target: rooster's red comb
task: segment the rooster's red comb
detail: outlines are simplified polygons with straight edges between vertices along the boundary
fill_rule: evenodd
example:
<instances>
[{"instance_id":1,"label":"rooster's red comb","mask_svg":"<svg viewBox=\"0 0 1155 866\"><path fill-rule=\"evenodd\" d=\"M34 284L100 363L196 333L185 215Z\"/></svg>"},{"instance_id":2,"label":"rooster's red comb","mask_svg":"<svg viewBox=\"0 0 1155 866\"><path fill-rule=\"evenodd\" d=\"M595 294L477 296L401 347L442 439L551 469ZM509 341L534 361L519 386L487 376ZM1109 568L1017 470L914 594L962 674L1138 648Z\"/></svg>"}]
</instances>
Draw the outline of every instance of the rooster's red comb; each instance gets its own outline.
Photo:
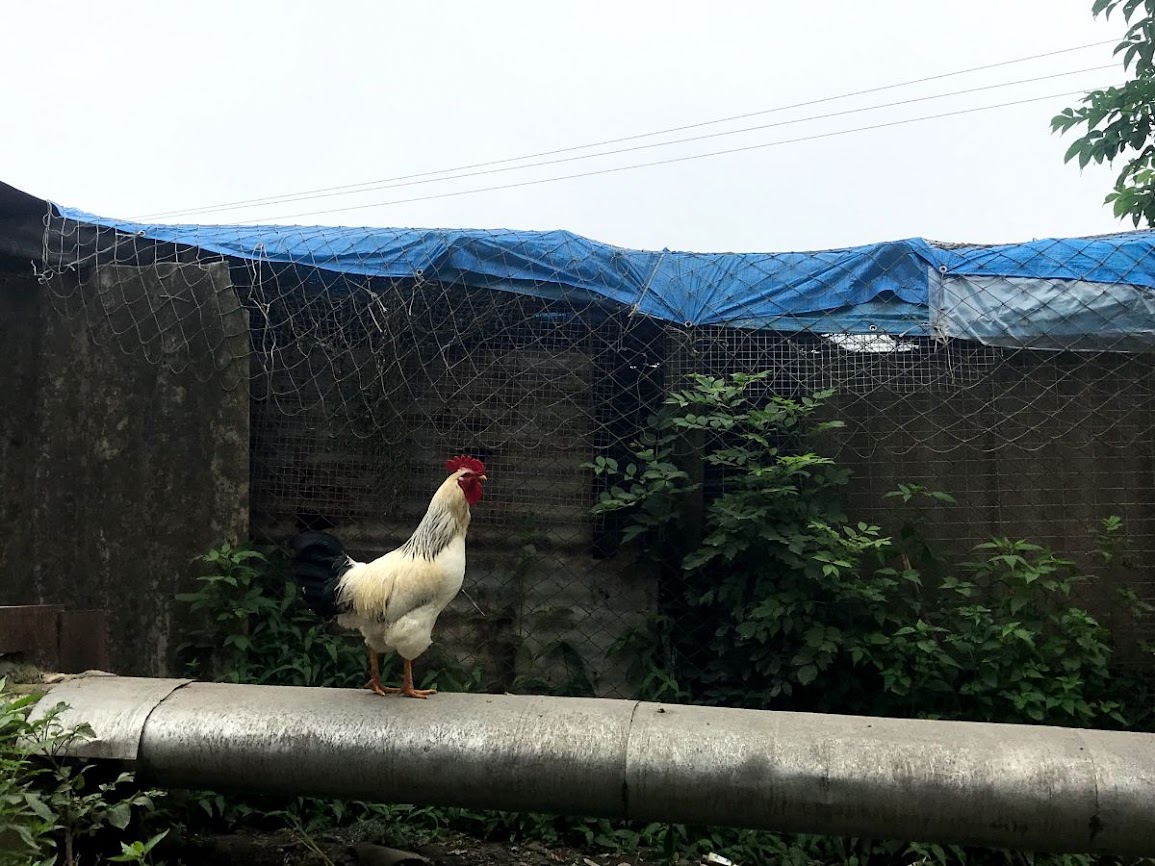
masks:
<instances>
[{"instance_id":1,"label":"rooster's red comb","mask_svg":"<svg viewBox=\"0 0 1155 866\"><path fill-rule=\"evenodd\" d=\"M458 455L446 461L446 469L451 475L461 469L467 469L477 474L485 474L486 470L484 464L479 460L473 457L465 455Z\"/></svg>"}]
</instances>

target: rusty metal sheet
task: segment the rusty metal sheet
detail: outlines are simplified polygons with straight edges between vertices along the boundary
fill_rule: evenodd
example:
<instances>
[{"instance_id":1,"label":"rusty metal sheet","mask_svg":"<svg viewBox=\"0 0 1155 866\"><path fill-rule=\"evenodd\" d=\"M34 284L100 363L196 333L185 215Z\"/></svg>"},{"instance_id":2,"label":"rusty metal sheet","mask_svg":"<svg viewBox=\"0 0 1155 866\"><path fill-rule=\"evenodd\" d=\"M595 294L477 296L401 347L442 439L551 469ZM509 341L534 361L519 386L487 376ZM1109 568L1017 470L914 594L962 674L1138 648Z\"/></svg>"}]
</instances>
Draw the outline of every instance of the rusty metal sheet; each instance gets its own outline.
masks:
<instances>
[{"instance_id":1,"label":"rusty metal sheet","mask_svg":"<svg viewBox=\"0 0 1155 866\"><path fill-rule=\"evenodd\" d=\"M59 619L63 605L20 605L16 606L0 606L0 653L21 653L25 661L43 669L56 670L59 662Z\"/></svg>"},{"instance_id":2,"label":"rusty metal sheet","mask_svg":"<svg viewBox=\"0 0 1155 866\"><path fill-rule=\"evenodd\" d=\"M87 670L106 670L108 666L107 639L107 618L105 610L64 610L60 612L59 665L56 670L69 673L77 673Z\"/></svg>"}]
</instances>

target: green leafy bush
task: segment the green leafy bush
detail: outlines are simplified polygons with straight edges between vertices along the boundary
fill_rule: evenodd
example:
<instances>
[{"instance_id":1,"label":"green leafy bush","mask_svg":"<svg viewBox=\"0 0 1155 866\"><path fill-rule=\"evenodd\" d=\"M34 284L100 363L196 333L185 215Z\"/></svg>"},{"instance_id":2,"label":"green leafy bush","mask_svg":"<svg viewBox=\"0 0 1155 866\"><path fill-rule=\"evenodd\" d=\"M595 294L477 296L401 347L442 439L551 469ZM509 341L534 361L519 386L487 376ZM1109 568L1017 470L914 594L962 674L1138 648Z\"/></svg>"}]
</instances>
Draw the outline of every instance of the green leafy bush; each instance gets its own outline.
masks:
<instances>
[{"instance_id":1,"label":"green leafy bush","mask_svg":"<svg viewBox=\"0 0 1155 866\"><path fill-rule=\"evenodd\" d=\"M765 393L766 373L725 377L690 376L688 388L672 394L634 448L634 460L625 465L603 458L588 465L607 485L593 511L629 514L625 535L660 572L662 608L646 632L624 634L617 647L633 661L644 697L750 707L1076 725L1135 725L1144 714L1138 682L1116 670L1111 634L1072 600L1072 589L1090 578L1077 572L1073 563L1027 541L998 538L977 546L973 562L951 563L924 542L910 523L893 539L877 526L849 519L840 496L850 474L819 449L839 423L824 419L828 392L796 400ZM952 507L950 495L904 484L890 496L914 508ZM924 572L937 576L933 588L924 587Z\"/></svg>"},{"instance_id":2,"label":"green leafy bush","mask_svg":"<svg viewBox=\"0 0 1155 866\"><path fill-rule=\"evenodd\" d=\"M288 578L286 553L278 548L267 551L225 543L197 558L208 571L199 577L196 591L176 596L187 605L193 623L176 652L187 674L223 682L313 686L358 686L367 678L365 649L359 640L333 632L299 601L294 585Z\"/></svg>"},{"instance_id":3,"label":"green leafy bush","mask_svg":"<svg viewBox=\"0 0 1155 866\"><path fill-rule=\"evenodd\" d=\"M34 788L34 782L47 771L32 764L31 749L24 738L38 735L47 724L27 722L27 712L36 699L32 696L15 697L5 694L5 681L0 679L0 863L45 863L55 845L53 836L57 828L57 817L44 796Z\"/></svg>"},{"instance_id":4,"label":"green leafy bush","mask_svg":"<svg viewBox=\"0 0 1155 866\"><path fill-rule=\"evenodd\" d=\"M947 576L932 599L919 607L915 621L891 632L873 634L860 655L880 673L888 699L881 710L922 716L990 721L1021 721L1080 726L1125 726L1140 721L1141 704L1126 708L1127 699L1136 696L1139 684L1113 667L1114 648L1110 632L1071 599L1074 586L1090 579L1078 573L1072 562L1027 541L998 538L975 547L978 559L958 565L957 576Z\"/></svg>"},{"instance_id":5,"label":"green leafy bush","mask_svg":"<svg viewBox=\"0 0 1155 866\"><path fill-rule=\"evenodd\" d=\"M89 725L66 727L59 720L62 704L33 720L28 715L38 696L10 694L5 680L0 678L0 864L74 865L82 860L81 847L87 845L83 859L92 860L102 847L96 837L111 830L123 853L130 851L140 855L133 862L147 862L147 855L165 834L159 833L146 843L124 842L122 836L132 822L150 815L160 791L139 791L131 773L124 772L102 781L94 764L65 758L72 746L94 735Z\"/></svg>"}]
</instances>

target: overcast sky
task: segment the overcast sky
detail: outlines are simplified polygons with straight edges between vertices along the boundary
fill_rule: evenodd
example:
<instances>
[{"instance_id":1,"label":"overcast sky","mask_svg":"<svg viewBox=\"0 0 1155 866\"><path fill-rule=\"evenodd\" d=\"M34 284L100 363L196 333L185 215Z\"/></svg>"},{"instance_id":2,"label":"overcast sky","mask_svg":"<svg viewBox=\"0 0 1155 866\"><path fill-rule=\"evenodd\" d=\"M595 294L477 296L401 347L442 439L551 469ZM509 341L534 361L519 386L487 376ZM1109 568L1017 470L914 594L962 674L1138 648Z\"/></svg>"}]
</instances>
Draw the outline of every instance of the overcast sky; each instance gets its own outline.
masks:
<instances>
[{"instance_id":1,"label":"overcast sky","mask_svg":"<svg viewBox=\"0 0 1155 866\"><path fill-rule=\"evenodd\" d=\"M126 218L389 179L541 153L758 112L1115 39L1123 26L1090 18L1091 0L834 0L826 2L409 2L58 2L6 3L0 16L0 179L39 196L101 214ZM1062 164L1068 140L1049 133L1049 118L1078 97L1060 95L1122 80L1109 44L987 70L613 145L622 148L770 124L777 126L693 142L501 172L445 181L195 214L183 221L567 229L604 241L638 248L761 251L827 248L913 236L949 241L995 242L1126 229L1100 202L1111 187L1112 170ZM804 118L1101 66L1108 69L816 120ZM776 142L1047 96L1043 101L791 143ZM742 152L551 182L538 180L765 144ZM450 196L445 193L511 184L514 188ZM533 161L588 155L577 149Z\"/></svg>"}]
</instances>

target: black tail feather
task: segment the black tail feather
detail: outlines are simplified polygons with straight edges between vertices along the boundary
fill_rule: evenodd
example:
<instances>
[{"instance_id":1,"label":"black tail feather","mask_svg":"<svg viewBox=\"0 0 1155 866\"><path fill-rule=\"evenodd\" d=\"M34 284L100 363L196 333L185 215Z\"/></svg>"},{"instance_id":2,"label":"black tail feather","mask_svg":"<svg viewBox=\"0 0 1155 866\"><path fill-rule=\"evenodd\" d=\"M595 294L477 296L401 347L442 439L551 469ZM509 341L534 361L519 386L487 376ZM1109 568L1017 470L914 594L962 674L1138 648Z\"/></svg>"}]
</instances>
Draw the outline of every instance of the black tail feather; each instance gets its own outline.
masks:
<instances>
[{"instance_id":1,"label":"black tail feather","mask_svg":"<svg viewBox=\"0 0 1155 866\"><path fill-rule=\"evenodd\" d=\"M300 533L289 542L294 555L290 565L290 575L300 588L302 597L309 608L321 617L330 618L341 612L338 602L338 589L340 578L353 565L339 540L326 532L313 530Z\"/></svg>"}]
</instances>

